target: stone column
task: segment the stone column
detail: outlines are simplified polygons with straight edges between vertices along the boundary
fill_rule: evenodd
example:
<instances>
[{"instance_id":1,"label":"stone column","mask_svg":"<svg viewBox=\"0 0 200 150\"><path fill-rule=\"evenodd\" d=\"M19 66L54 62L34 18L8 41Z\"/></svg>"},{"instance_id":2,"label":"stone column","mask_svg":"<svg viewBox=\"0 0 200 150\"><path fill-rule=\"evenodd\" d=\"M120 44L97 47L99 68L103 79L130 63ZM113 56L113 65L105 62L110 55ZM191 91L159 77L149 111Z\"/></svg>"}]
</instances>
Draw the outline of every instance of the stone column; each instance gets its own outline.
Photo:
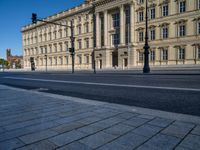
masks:
<instances>
[{"instance_id":1,"label":"stone column","mask_svg":"<svg viewBox=\"0 0 200 150\"><path fill-rule=\"evenodd\" d=\"M125 6L121 5L120 10L120 43L121 45L125 45L125 18L124 11L124 7Z\"/></svg>"},{"instance_id":2,"label":"stone column","mask_svg":"<svg viewBox=\"0 0 200 150\"><path fill-rule=\"evenodd\" d=\"M99 14L97 11L96 16L96 46L97 48L100 47L100 21Z\"/></svg>"}]
</instances>

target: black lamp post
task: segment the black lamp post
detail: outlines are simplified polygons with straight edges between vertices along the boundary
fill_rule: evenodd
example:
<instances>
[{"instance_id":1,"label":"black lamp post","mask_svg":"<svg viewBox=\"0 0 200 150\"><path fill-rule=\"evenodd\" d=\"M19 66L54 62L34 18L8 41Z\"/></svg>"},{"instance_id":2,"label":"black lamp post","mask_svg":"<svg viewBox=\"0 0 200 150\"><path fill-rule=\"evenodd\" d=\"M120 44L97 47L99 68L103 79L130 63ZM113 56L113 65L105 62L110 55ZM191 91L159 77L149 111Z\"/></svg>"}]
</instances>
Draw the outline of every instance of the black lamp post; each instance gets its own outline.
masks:
<instances>
[{"instance_id":1,"label":"black lamp post","mask_svg":"<svg viewBox=\"0 0 200 150\"><path fill-rule=\"evenodd\" d=\"M92 59L93 69L93 73L96 74L96 67L95 58L95 54L96 40L96 17L95 10L95 6L94 1L92 5L94 7L92 8L93 10L92 9L93 15L93 46Z\"/></svg>"},{"instance_id":2,"label":"black lamp post","mask_svg":"<svg viewBox=\"0 0 200 150\"><path fill-rule=\"evenodd\" d=\"M146 10L145 15L146 15L145 18L145 23L146 27L145 38L144 53L144 64L143 73L150 73L149 60L149 47L150 49L148 42L148 0L146 0L146 8L145 12Z\"/></svg>"}]
</instances>

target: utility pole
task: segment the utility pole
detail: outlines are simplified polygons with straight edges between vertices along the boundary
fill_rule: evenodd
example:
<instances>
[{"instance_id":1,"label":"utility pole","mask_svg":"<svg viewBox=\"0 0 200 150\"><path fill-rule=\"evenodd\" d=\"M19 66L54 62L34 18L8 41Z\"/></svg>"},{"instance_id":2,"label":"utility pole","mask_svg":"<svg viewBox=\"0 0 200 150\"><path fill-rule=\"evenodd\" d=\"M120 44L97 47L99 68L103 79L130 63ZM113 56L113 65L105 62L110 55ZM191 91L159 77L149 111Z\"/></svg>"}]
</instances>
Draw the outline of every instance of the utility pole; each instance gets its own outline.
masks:
<instances>
[{"instance_id":1,"label":"utility pole","mask_svg":"<svg viewBox=\"0 0 200 150\"><path fill-rule=\"evenodd\" d=\"M71 19L71 24L70 26L57 23L49 21L47 21L40 19L37 18L37 14L36 13L32 13L32 23L34 24L38 23L36 22L38 21L51 24L62 26L66 27L71 29L71 38L70 36L71 40L71 48L69 48L69 52L71 53L72 59L72 73L74 73L74 57L75 53L74 42L75 37L74 36L74 31L73 22ZM46 60L46 64L47 66L47 62ZM45 57L47 58L46 55Z\"/></svg>"},{"instance_id":2,"label":"utility pole","mask_svg":"<svg viewBox=\"0 0 200 150\"><path fill-rule=\"evenodd\" d=\"M146 27L145 38L144 53L144 58L145 56L144 60L144 64L143 73L150 73L149 60L149 47L150 49L148 42L148 0L146 0L146 10L144 11L146 11L145 15L146 13L145 20L146 18L145 23Z\"/></svg>"}]
</instances>

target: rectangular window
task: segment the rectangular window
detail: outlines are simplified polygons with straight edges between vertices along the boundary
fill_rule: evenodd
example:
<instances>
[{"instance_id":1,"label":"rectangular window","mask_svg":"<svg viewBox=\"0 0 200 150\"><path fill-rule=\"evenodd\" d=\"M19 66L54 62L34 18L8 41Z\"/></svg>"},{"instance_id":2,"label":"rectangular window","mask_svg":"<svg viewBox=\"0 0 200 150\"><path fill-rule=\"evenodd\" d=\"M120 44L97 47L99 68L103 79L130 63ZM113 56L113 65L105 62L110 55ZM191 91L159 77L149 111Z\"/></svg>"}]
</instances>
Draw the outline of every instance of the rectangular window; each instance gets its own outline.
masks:
<instances>
[{"instance_id":1,"label":"rectangular window","mask_svg":"<svg viewBox=\"0 0 200 150\"><path fill-rule=\"evenodd\" d=\"M86 43L86 48L89 48L89 39L86 39L85 43L86 41L85 45Z\"/></svg>"},{"instance_id":2,"label":"rectangular window","mask_svg":"<svg viewBox=\"0 0 200 150\"><path fill-rule=\"evenodd\" d=\"M200 22L198 22L198 34L200 34Z\"/></svg>"},{"instance_id":3,"label":"rectangular window","mask_svg":"<svg viewBox=\"0 0 200 150\"><path fill-rule=\"evenodd\" d=\"M57 52L57 45L55 43L54 48L54 52Z\"/></svg>"},{"instance_id":4,"label":"rectangular window","mask_svg":"<svg viewBox=\"0 0 200 150\"><path fill-rule=\"evenodd\" d=\"M81 34L81 26L79 26L78 29L78 33Z\"/></svg>"},{"instance_id":5,"label":"rectangular window","mask_svg":"<svg viewBox=\"0 0 200 150\"><path fill-rule=\"evenodd\" d=\"M164 16L168 16L168 12L169 8L168 7L168 3L167 5L163 5L162 10L162 15Z\"/></svg>"},{"instance_id":6,"label":"rectangular window","mask_svg":"<svg viewBox=\"0 0 200 150\"><path fill-rule=\"evenodd\" d=\"M67 66L69 62L68 61L68 56L65 57L66 61Z\"/></svg>"},{"instance_id":7,"label":"rectangular window","mask_svg":"<svg viewBox=\"0 0 200 150\"><path fill-rule=\"evenodd\" d=\"M138 14L138 21L141 22L144 20L144 15L143 11L140 11Z\"/></svg>"},{"instance_id":8,"label":"rectangular window","mask_svg":"<svg viewBox=\"0 0 200 150\"><path fill-rule=\"evenodd\" d=\"M178 58L182 60L185 59L185 48L179 48L179 57Z\"/></svg>"},{"instance_id":9,"label":"rectangular window","mask_svg":"<svg viewBox=\"0 0 200 150\"><path fill-rule=\"evenodd\" d=\"M169 50L165 49L163 51L163 60L168 60L168 51Z\"/></svg>"},{"instance_id":10,"label":"rectangular window","mask_svg":"<svg viewBox=\"0 0 200 150\"><path fill-rule=\"evenodd\" d=\"M139 5L140 4L144 3L144 0L138 0Z\"/></svg>"},{"instance_id":11,"label":"rectangular window","mask_svg":"<svg viewBox=\"0 0 200 150\"><path fill-rule=\"evenodd\" d=\"M186 34L185 29L185 25L180 25L179 28L179 35L180 37L185 36L185 32Z\"/></svg>"},{"instance_id":12,"label":"rectangular window","mask_svg":"<svg viewBox=\"0 0 200 150\"><path fill-rule=\"evenodd\" d=\"M168 27L163 27L162 31L163 37L163 39L167 39L168 37Z\"/></svg>"},{"instance_id":13,"label":"rectangular window","mask_svg":"<svg viewBox=\"0 0 200 150\"><path fill-rule=\"evenodd\" d=\"M113 28L116 28L120 27L120 17L119 13L116 13L112 15L113 24Z\"/></svg>"},{"instance_id":14,"label":"rectangular window","mask_svg":"<svg viewBox=\"0 0 200 150\"><path fill-rule=\"evenodd\" d=\"M150 19L155 19L155 8L151 8L150 11Z\"/></svg>"},{"instance_id":15,"label":"rectangular window","mask_svg":"<svg viewBox=\"0 0 200 150\"><path fill-rule=\"evenodd\" d=\"M60 52L62 52L62 44L60 44Z\"/></svg>"},{"instance_id":16,"label":"rectangular window","mask_svg":"<svg viewBox=\"0 0 200 150\"><path fill-rule=\"evenodd\" d=\"M100 18L101 24L101 46L104 46L104 18L103 14Z\"/></svg>"},{"instance_id":17,"label":"rectangular window","mask_svg":"<svg viewBox=\"0 0 200 150\"><path fill-rule=\"evenodd\" d=\"M89 64L89 56L87 54L86 59L86 64Z\"/></svg>"},{"instance_id":18,"label":"rectangular window","mask_svg":"<svg viewBox=\"0 0 200 150\"><path fill-rule=\"evenodd\" d=\"M155 51L150 51L150 61L155 61Z\"/></svg>"},{"instance_id":19,"label":"rectangular window","mask_svg":"<svg viewBox=\"0 0 200 150\"><path fill-rule=\"evenodd\" d=\"M144 32L143 31L139 31L139 40L140 42L144 41Z\"/></svg>"},{"instance_id":20,"label":"rectangular window","mask_svg":"<svg viewBox=\"0 0 200 150\"><path fill-rule=\"evenodd\" d=\"M79 60L79 64L82 64L82 57L80 56L78 56Z\"/></svg>"},{"instance_id":21,"label":"rectangular window","mask_svg":"<svg viewBox=\"0 0 200 150\"><path fill-rule=\"evenodd\" d=\"M155 29L151 29L150 32L150 40L155 40Z\"/></svg>"},{"instance_id":22,"label":"rectangular window","mask_svg":"<svg viewBox=\"0 0 200 150\"><path fill-rule=\"evenodd\" d=\"M126 22L125 35L125 41L127 45L130 41L130 7L127 7L125 11L126 19L125 24Z\"/></svg>"},{"instance_id":23,"label":"rectangular window","mask_svg":"<svg viewBox=\"0 0 200 150\"><path fill-rule=\"evenodd\" d=\"M79 49L82 49L82 44L80 39L78 42Z\"/></svg>"},{"instance_id":24,"label":"rectangular window","mask_svg":"<svg viewBox=\"0 0 200 150\"><path fill-rule=\"evenodd\" d=\"M179 12L181 13L186 11L186 1L180 1L179 4Z\"/></svg>"},{"instance_id":25,"label":"rectangular window","mask_svg":"<svg viewBox=\"0 0 200 150\"><path fill-rule=\"evenodd\" d=\"M52 45L49 45L49 52L52 53Z\"/></svg>"},{"instance_id":26,"label":"rectangular window","mask_svg":"<svg viewBox=\"0 0 200 150\"><path fill-rule=\"evenodd\" d=\"M139 52L139 61L143 61L144 59L144 53L143 52Z\"/></svg>"},{"instance_id":27,"label":"rectangular window","mask_svg":"<svg viewBox=\"0 0 200 150\"><path fill-rule=\"evenodd\" d=\"M89 27L88 22L85 26L85 32L88 33L89 33Z\"/></svg>"},{"instance_id":28,"label":"rectangular window","mask_svg":"<svg viewBox=\"0 0 200 150\"><path fill-rule=\"evenodd\" d=\"M68 50L68 46L69 48L68 43L68 41L65 42L66 50L67 52Z\"/></svg>"},{"instance_id":29,"label":"rectangular window","mask_svg":"<svg viewBox=\"0 0 200 150\"><path fill-rule=\"evenodd\" d=\"M119 34L113 34L112 37L112 42L114 46L118 45L120 42L120 38Z\"/></svg>"}]
</instances>

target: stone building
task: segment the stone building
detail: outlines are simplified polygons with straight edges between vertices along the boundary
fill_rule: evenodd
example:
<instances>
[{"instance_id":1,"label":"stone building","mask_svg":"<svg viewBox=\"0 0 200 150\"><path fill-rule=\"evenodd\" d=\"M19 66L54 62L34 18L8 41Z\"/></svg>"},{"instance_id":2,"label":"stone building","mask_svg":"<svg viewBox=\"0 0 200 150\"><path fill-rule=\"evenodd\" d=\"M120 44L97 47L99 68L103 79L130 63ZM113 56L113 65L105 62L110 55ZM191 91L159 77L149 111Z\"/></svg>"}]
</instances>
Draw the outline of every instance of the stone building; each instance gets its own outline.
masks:
<instances>
[{"instance_id":1,"label":"stone building","mask_svg":"<svg viewBox=\"0 0 200 150\"><path fill-rule=\"evenodd\" d=\"M11 50L12 49L6 49L6 57L8 64L8 68L16 69L19 68L17 69L22 68L23 68L23 56L16 56L18 55L13 56Z\"/></svg>"},{"instance_id":2,"label":"stone building","mask_svg":"<svg viewBox=\"0 0 200 150\"><path fill-rule=\"evenodd\" d=\"M96 17L96 36L95 59L97 69L126 68L132 68L142 66L144 57L143 51L145 32L145 0L95 0L94 3L96 7L95 11ZM149 38L150 52L149 56L150 60L150 65L161 66L171 65L200 64L200 0L154 0L148 3L149 31ZM30 57L34 57L34 61L37 69L44 69L47 60L48 69L60 69L64 70L71 69L71 57L68 50L71 46L70 39L70 28L39 22L36 24L32 24L22 27L24 56L24 68L30 68ZM93 2L90 0L86 0L84 3L78 6L45 18L44 20L50 21L70 26L70 22L73 21L75 36L75 69L92 69L93 35L93 24L91 11Z\"/></svg>"}]
</instances>

